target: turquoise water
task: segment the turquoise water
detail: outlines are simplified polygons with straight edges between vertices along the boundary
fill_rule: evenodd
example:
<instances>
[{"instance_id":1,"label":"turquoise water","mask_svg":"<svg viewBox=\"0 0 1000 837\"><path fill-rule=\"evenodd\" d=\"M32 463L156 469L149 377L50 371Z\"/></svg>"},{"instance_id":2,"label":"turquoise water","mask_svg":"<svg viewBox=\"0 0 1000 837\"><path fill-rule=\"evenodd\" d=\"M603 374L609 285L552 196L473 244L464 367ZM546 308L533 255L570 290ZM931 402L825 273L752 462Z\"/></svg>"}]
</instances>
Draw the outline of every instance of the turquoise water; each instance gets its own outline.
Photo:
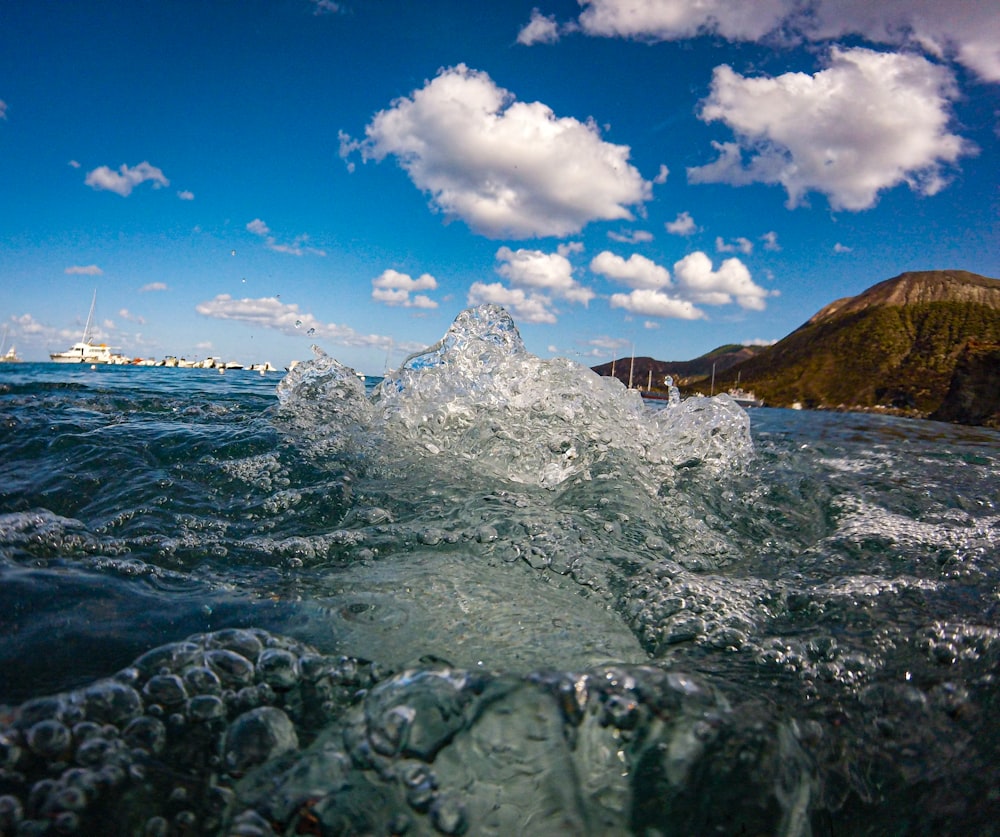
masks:
<instances>
[{"instance_id":1,"label":"turquoise water","mask_svg":"<svg viewBox=\"0 0 1000 837\"><path fill-rule=\"evenodd\" d=\"M726 396L649 409L631 392L568 361L542 361L526 352L512 323L496 308L463 313L440 344L376 386L321 354L289 374L27 364L0 368L0 834L989 834L998 832L1000 620L1000 433L872 415L738 409Z\"/></svg>"}]
</instances>

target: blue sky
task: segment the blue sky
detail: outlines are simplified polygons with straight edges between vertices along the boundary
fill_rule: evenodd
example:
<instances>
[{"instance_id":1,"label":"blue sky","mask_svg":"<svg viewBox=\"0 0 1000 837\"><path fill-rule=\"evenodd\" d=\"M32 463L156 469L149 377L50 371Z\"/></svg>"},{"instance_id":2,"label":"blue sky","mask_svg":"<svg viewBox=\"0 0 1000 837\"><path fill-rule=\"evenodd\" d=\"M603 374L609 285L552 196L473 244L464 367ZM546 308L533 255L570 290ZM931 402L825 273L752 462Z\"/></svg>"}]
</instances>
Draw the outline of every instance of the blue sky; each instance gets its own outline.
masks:
<instances>
[{"instance_id":1,"label":"blue sky","mask_svg":"<svg viewBox=\"0 0 1000 837\"><path fill-rule=\"evenodd\" d=\"M954 268L1000 277L1000 7L984 0L746 0L546 0L470 3L465 0L262 0L187 2L9 0L0 34L0 316L22 357L37 361L79 339L95 288L100 338L131 357L211 356L279 365L308 356L311 342L362 372L379 373L415 348L435 342L462 308L487 300L504 304L535 354L567 356L591 365L632 353L684 361L726 343L774 342L796 328L825 304L907 270Z\"/></svg>"}]
</instances>

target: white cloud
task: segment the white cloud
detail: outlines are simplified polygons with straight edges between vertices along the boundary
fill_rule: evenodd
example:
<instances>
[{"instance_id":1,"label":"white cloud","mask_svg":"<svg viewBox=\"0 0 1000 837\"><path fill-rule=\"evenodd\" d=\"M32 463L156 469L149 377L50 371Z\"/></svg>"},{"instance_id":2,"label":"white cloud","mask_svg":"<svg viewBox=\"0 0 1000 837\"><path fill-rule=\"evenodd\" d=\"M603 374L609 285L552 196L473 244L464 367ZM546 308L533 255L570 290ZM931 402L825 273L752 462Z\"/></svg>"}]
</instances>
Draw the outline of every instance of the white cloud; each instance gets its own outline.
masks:
<instances>
[{"instance_id":1,"label":"white cloud","mask_svg":"<svg viewBox=\"0 0 1000 837\"><path fill-rule=\"evenodd\" d=\"M717 252L740 252L744 254L751 254L753 250L753 242L744 237L738 237L731 242L733 243L728 243L721 237L717 236L715 242Z\"/></svg>"},{"instance_id":2,"label":"white cloud","mask_svg":"<svg viewBox=\"0 0 1000 837\"><path fill-rule=\"evenodd\" d=\"M638 254L631 255L628 260L608 251L603 251L593 258L590 265L591 271L636 289L657 289L670 286L671 282L669 270Z\"/></svg>"},{"instance_id":3,"label":"white cloud","mask_svg":"<svg viewBox=\"0 0 1000 837\"><path fill-rule=\"evenodd\" d=\"M190 201L195 199L194 193L188 190L182 190L177 193L179 199L187 201Z\"/></svg>"},{"instance_id":4,"label":"white cloud","mask_svg":"<svg viewBox=\"0 0 1000 837\"><path fill-rule=\"evenodd\" d=\"M956 95L951 73L915 55L832 48L828 67L812 75L791 72L777 77L744 78L726 65L715 68L709 97L703 104L699 117L706 122L722 121L734 131L737 142L714 144L721 156L713 163L688 170L689 182L722 182L738 185L759 182L785 186L790 207L800 204L808 191L825 193L834 209L860 210L873 206L880 192L904 182L920 194L934 194L946 185L941 167L971 150L962 138L947 132L949 100Z\"/></svg>"},{"instance_id":5,"label":"white cloud","mask_svg":"<svg viewBox=\"0 0 1000 837\"><path fill-rule=\"evenodd\" d=\"M781 250L781 247L778 243L776 231L768 231L759 238L764 242L763 246L766 251L777 252Z\"/></svg>"},{"instance_id":6,"label":"white cloud","mask_svg":"<svg viewBox=\"0 0 1000 837\"><path fill-rule=\"evenodd\" d=\"M840 242L836 242L833 248L833 251L838 254L842 254L852 252L853 248L842 244Z\"/></svg>"},{"instance_id":7,"label":"white cloud","mask_svg":"<svg viewBox=\"0 0 1000 837\"><path fill-rule=\"evenodd\" d=\"M0 119L5 120L7 119L7 105L4 100L0 100Z\"/></svg>"},{"instance_id":8,"label":"white cloud","mask_svg":"<svg viewBox=\"0 0 1000 837\"><path fill-rule=\"evenodd\" d=\"M81 165L76 159L68 161L68 165L76 169L80 169Z\"/></svg>"},{"instance_id":9,"label":"white cloud","mask_svg":"<svg viewBox=\"0 0 1000 837\"><path fill-rule=\"evenodd\" d=\"M145 285L140 288L140 292L156 292L169 290L165 282L153 282Z\"/></svg>"},{"instance_id":10,"label":"white cloud","mask_svg":"<svg viewBox=\"0 0 1000 837\"><path fill-rule=\"evenodd\" d=\"M608 237L617 242L629 244L646 243L652 241L654 237L650 232L643 230L627 230L622 232L608 231Z\"/></svg>"},{"instance_id":11,"label":"white cloud","mask_svg":"<svg viewBox=\"0 0 1000 837\"><path fill-rule=\"evenodd\" d=\"M121 318L127 321L135 322L141 325L146 322L143 316L134 314L127 309L121 308L118 313Z\"/></svg>"},{"instance_id":12,"label":"white cloud","mask_svg":"<svg viewBox=\"0 0 1000 837\"><path fill-rule=\"evenodd\" d=\"M677 40L703 34L717 35L732 41L755 41L766 39L791 43L805 39L821 41L857 34L873 43L915 46L938 58L954 59L986 81L1000 82L1000 19L994 3L971 0L818 0L803 4L800 0L755 0L749 3L730 0L579 0L584 9L579 18L579 28L589 35L647 40Z\"/></svg>"},{"instance_id":13,"label":"white cloud","mask_svg":"<svg viewBox=\"0 0 1000 837\"><path fill-rule=\"evenodd\" d=\"M273 251L298 256L307 254L321 256L326 256L326 251L309 246L305 246L309 239L309 235L303 234L295 237L291 243L279 243L266 223L257 217L245 226L248 231L263 239L266 247Z\"/></svg>"},{"instance_id":14,"label":"white cloud","mask_svg":"<svg viewBox=\"0 0 1000 837\"><path fill-rule=\"evenodd\" d=\"M85 184L90 186L96 190L107 190L127 198L136 186L144 182L152 182L154 188L169 186L169 181L160 169L144 161L131 168L123 164L116 172L105 166L101 166L89 172L85 178Z\"/></svg>"},{"instance_id":15,"label":"white cloud","mask_svg":"<svg viewBox=\"0 0 1000 837\"><path fill-rule=\"evenodd\" d=\"M341 12L342 8L341 4L332 0L311 0L314 4L314 15L335 14Z\"/></svg>"},{"instance_id":16,"label":"white cloud","mask_svg":"<svg viewBox=\"0 0 1000 837\"><path fill-rule=\"evenodd\" d=\"M995 3L970 0L845 0L825 0L816 5L813 16L804 22L808 36L819 39L834 39L850 34L858 34L874 42L898 45L916 45L936 57L954 59L987 81L1000 82L1000 15Z\"/></svg>"},{"instance_id":17,"label":"white cloud","mask_svg":"<svg viewBox=\"0 0 1000 837\"><path fill-rule=\"evenodd\" d=\"M703 252L695 251L674 264L674 275L680 294L698 304L723 305L734 302L742 308L753 310L764 310L766 306L765 298L775 296L777 292L765 289L753 283L749 270L737 257L724 260L717 271L713 269L711 259Z\"/></svg>"},{"instance_id":18,"label":"white cloud","mask_svg":"<svg viewBox=\"0 0 1000 837\"><path fill-rule=\"evenodd\" d=\"M596 123L557 116L545 104L518 102L510 92L497 86L487 74L460 65L441 70L437 77L375 115L367 127L365 141L355 141L341 134L341 156L360 150L363 159L380 161L393 154L418 188L430 194L432 206L449 216L460 218L473 230L488 237L520 238L570 235L594 220L632 220L630 208L651 198L651 186L628 161L630 148L603 141Z\"/></svg>"},{"instance_id":19,"label":"white cloud","mask_svg":"<svg viewBox=\"0 0 1000 837\"><path fill-rule=\"evenodd\" d=\"M515 318L528 323L538 323L553 324L557 322L551 299L543 294L526 292L520 288L508 288L501 283L490 283L476 282L470 287L467 298L467 304L471 306L489 303L497 304L509 309Z\"/></svg>"},{"instance_id":20,"label":"white cloud","mask_svg":"<svg viewBox=\"0 0 1000 837\"><path fill-rule=\"evenodd\" d=\"M593 291L577 282L573 277L573 267L563 252L547 253L537 250L519 249L515 251L505 246L497 251L496 258L500 263L496 269L497 273L506 279L515 287L548 292L571 301L587 305L595 295Z\"/></svg>"},{"instance_id":21,"label":"white cloud","mask_svg":"<svg viewBox=\"0 0 1000 837\"><path fill-rule=\"evenodd\" d=\"M660 185L666 183L669 175L669 168L665 165L661 164L658 173L653 179L653 183Z\"/></svg>"},{"instance_id":22,"label":"white cloud","mask_svg":"<svg viewBox=\"0 0 1000 837\"><path fill-rule=\"evenodd\" d=\"M431 275L425 273L415 279L408 275L388 268L372 281L372 299L393 306L433 309L438 307L438 303L431 299L425 294L415 293L422 290L435 290L438 286L436 279Z\"/></svg>"},{"instance_id":23,"label":"white cloud","mask_svg":"<svg viewBox=\"0 0 1000 837\"><path fill-rule=\"evenodd\" d=\"M81 275L96 276L103 275L103 272L101 268L95 264L89 265L75 265L65 268L64 273L68 275Z\"/></svg>"},{"instance_id":24,"label":"white cloud","mask_svg":"<svg viewBox=\"0 0 1000 837\"><path fill-rule=\"evenodd\" d=\"M627 294L621 293L613 294L609 301L612 308L622 308L634 314L668 318L692 320L705 318L705 314L694 306L691 302L668 295L662 291L649 288L642 288L634 290Z\"/></svg>"},{"instance_id":25,"label":"white cloud","mask_svg":"<svg viewBox=\"0 0 1000 837\"><path fill-rule=\"evenodd\" d=\"M676 235L687 236L692 234L697 231L697 227L692 217L687 211L680 212L674 221L665 223L665 228L668 233Z\"/></svg>"},{"instance_id":26,"label":"white cloud","mask_svg":"<svg viewBox=\"0 0 1000 837\"><path fill-rule=\"evenodd\" d=\"M210 318L243 322L257 327L275 330L287 335L304 336L328 340L333 343L344 346L373 347L388 349L394 345L391 337L371 334L367 335L360 334L348 326L322 322L312 314L299 312L298 305L283 303L275 297L234 299L229 294L221 294L212 299L198 304L195 310L200 314ZM397 343L395 348L404 348Z\"/></svg>"},{"instance_id":27,"label":"white cloud","mask_svg":"<svg viewBox=\"0 0 1000 837\"><path fill-rule=\"evenodd\" d=\"M538 8L533 8L529 22L520 31L517 38L518 43L528 46L540 43L555 43L560 37L559 28L554 16L546 16L541 13Z\"/></svg>"},{"instance_id":28,"label":"white cloud","mask_svg":"<svg viewBox=\"0 0 1000 837\"><path fill-rule=\"evenodd\" d=\"M787 13L791 4L788 0L755 0L751 3L730 0L584 0L579 0L584 9L579 18L580 27L589 35L632 38L643 40L676 40L703 34L717 34L729 40L756 40L774 29Z\"/></svg>"}]
</instances>

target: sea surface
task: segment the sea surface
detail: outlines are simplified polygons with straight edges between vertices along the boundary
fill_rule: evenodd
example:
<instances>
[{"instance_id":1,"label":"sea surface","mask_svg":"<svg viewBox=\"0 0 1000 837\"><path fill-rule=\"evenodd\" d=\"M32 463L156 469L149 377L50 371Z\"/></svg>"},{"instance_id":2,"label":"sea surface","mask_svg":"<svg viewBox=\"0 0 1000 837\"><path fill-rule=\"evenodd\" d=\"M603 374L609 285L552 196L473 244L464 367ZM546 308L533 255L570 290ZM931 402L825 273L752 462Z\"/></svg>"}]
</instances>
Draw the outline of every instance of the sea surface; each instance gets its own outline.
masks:
<instances>
[{"instance_id":1,"label":"sea surface","mask_svg":"<svg viewBox=\"0 0 1000 837\"><path fill-rule=\"evenodd\" d=\"M365 381L321 351L286 375L230 371L25 364L0 366L0 835L422 834L569 835L1000 835L1000 432L876 415L740 408L727 396L654 404L571 361L533 357L503 310L487 306L462 313L439 343L380 381Z\"/></svg>"}]
</instances>

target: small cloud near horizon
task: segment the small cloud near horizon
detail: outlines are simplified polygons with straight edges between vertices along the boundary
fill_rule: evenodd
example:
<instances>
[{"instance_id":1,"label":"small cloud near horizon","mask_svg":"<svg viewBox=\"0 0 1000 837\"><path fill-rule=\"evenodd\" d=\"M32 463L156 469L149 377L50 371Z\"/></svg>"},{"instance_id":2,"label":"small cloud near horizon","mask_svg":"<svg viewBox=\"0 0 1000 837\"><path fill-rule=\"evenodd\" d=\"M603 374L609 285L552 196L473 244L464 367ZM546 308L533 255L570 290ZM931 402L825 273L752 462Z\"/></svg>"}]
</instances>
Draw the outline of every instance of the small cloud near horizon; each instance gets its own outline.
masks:
<instances>
[{"instance_id":1,"label":"small cloud near horizon","mask_svg":"<svg viewBox=\"0 0 1000 837\"><path fill-rule=\"evenodd\" d=\"M78 275L99 276L104 274L101 268L95 264L85 266L81 265L75 265L65 268L64 273L68 275Z\"/></svg>"}]
</instances>

